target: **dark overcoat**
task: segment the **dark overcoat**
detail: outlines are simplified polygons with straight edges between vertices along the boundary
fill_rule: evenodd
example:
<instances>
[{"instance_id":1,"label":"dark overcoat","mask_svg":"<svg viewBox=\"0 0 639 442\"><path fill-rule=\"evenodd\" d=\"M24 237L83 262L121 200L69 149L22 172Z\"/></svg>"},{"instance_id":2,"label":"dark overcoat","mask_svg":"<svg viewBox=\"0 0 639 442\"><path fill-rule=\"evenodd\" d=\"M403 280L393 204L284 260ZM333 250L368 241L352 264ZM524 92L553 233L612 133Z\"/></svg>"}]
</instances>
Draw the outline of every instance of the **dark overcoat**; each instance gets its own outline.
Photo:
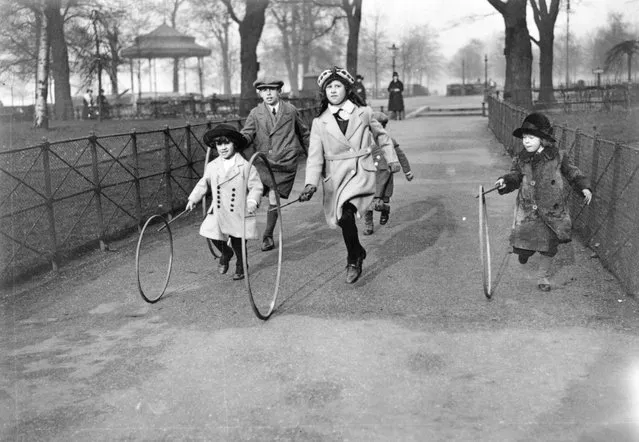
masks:
<instances>
[{"instance_id":1,"label":"dark overcoat","mask_svg":"<svg viewBox=\"0 0 639 442\"><path fill-rule=\"evenodd\" d=\"M403 91L404 89L403 83L399 80L394 80L389 83L388 89L389 94L388 107L389 112L396 112L403 111L404 109Z\"/></svg>"},{"instance_id":2,"label":"dark overcoat","mask_svg":"<svg viewBox=\"0 0 639 442\"><path fill-rule=\"evenodd\" d=\"M564 177L574 190L581 194L583 189L589 188L589 181L574 164L568 154L553 146L544 148L540 153L528 154L525 150L514 158L510 172L502 177L506 186L498 192L502 194L519 189L517 197L513 229L511 233L510 243L513 247L542 252L549 252L556 249L557 244L571 241L572 224L564 193Z\"/></svg>"},{"instance_id":3,"label":"dark overcoat","mask_svg":"<svg viewBox=\"0 0 639 442\"><path fill-rule=\"evenodd\" d=\"M308 127L302 120L297 108L291 104L281 100L276 117L271 114L269 105L262 103L251 110L241 131L250 144L248 148L243 151L243 156L248 159L257 151L264 153L267 157L273 171L278 192L282 198L288 198L294 183L299 156L307 151L310 133ZM257 160L255 163L263 183L270 188L276 187L271 182L268 170Z\"/></svg>"},{"instance_id":4,"label":"dark overcoat","mask_svg":"<svg viewBox=\"0 0 639 442\"><path fill-rule=\"evenodd\" d=\"M328 108L318 117L313 120L310 139L306 169L306 184L317 186L321 178L323 187L323 206L326 220L330 228L337 228L344 203L349 202L356 207L358 217L367 210L376 192L376 173L378 160L375 154L378 145L387 162L398 162L397 158L390 138L379 122L372 118L372 109L368 107L356 107L350 116L346 132L342 133L333 114Z\"/></svg>"}]
</instances>

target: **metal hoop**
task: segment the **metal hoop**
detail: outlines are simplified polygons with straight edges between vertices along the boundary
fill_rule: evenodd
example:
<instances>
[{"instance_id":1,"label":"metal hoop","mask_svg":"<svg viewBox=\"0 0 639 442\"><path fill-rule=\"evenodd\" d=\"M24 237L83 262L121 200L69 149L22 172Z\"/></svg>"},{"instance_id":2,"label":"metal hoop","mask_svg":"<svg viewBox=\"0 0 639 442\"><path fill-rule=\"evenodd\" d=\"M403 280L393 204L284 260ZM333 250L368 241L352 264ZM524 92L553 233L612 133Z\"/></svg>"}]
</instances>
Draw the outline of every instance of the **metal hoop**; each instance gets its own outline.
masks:
<instances>
[{"instance_id":1,"label":"metal hoop","mask_svg":"<svg viewBox=\"0 0 639 442\"><path fill-rule=\"evenodd\" d=\"M246 169L247 173L244 176L243 185L241 193L242 197L242 203L244 207L242 221L242 248L243 268L245 276L244 280L253 312L260 320L266 320L272 315L279 290L283 247L282 220L279 192L275 191L277 212L279 220L278 227L279 238L277 271L275 285L272 297L268 311L264 313L260 311L255 301L250 282L250 276L248 268L246 233L246 223L247 215L246 202L249 174L251 168L256 159L260 158L266 166L272 181L275 185L275 178L271 167L267 160L266 156L260 152L256 152L251 158Z\"/></svg>"},{"instance_id":2,"label":"metal hoop","mask_svg":"<svg viewBox=\"0 0 639 442\"><path fill-rule=\"evenodd\" d=\"M136 272L138 289L140 294L145 301L149 303L155 303L162 297L165 292L168 285L172 268L173 256L173 241L169 223L162 215L152 215L146 222L141 230L136 250ZM145 293L142 287L140 276L140 252L143 238L147 228L154 219L159 219L163 224L162 229L166 229L169 237L169 261L164 281L163 287L160 293L155 296L150 296Z\"/></svg>"},{"instance_id":3,"label":"metal hoop","mask_svg":"<svg viewBox=\"0 0 639 442\"><path fill-rule=\"evenodd\" d=\"M488 227L488 222L486 205L484 188L480 184L479 189L479 202L478 206L479 210L479 231L480 249L482 269L482 275L483 289L485 296L489 299L491 299L493 294L491 261L490 242Z\"/></svg>"}]
</instances>

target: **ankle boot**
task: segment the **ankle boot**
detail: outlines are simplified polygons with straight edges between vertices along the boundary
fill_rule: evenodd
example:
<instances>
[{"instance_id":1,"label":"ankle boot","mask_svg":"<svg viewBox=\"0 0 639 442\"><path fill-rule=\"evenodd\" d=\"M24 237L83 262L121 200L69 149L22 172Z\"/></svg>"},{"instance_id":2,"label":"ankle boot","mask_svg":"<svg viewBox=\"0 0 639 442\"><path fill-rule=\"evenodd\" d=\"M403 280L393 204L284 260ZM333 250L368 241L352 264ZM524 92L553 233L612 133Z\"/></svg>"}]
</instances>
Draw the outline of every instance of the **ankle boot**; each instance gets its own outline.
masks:
<instances>
[{"instance_id":1,"label":"ankle boot","mask_svg":"<svg viewBox=\"0 0 639 442\"><path fill-rule=\"evenodd\" d=\"M363 235L369 235L373 234L374 230L373 211L369 210L368 209L365 213L365 228L363 232Z\"/></svg>"},{"instance_id":2,"label":"ankle boot","mask_svg":"<svg viewBox=\"0 0 639 442\"><path fill-rule=\"evenodd\" d=\"M273 234L274 230L278 217L278 213L275 205L269 205L267 215L266 225L263 236L263 240L261 250L266 251L272 250L274 247Z\"/></svg>"},{"instance_id":3,"label":"ankle boot","mask_svg":"<svg viewBox=\"0 0 639 442\"><path fill-rule=\"evenodd\" d=\"M388 222L390 214L390 205L388 204L384 204L384 207L381 212L380 217L380 225L384 225Z\"/></svg>"}]
</instances>

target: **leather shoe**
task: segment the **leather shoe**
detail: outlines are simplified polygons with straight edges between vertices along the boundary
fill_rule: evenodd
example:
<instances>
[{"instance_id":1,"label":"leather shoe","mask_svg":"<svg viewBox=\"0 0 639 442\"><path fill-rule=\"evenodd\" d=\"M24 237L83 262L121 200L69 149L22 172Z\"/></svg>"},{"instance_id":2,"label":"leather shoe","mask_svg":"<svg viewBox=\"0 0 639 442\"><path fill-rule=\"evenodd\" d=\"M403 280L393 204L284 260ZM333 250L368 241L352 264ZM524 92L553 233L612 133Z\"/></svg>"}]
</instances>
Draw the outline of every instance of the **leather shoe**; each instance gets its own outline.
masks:
<instances>
[{"instance_id":1,"label":"leather shoe","mask_svg":"<svg viewBox=\"0 0 639 442\"><path fill-rule=\"evenodd\" d=\"M220 256L218 267L218 272L221 274L226 274L229 268L229 263L234 254L232 250L233 249L227 248L228 250Z\"/></svg>"},{"instance_id":2,"label":"leather shoe","mask_svg":"<svg viewBox=\"0 0 639 442\"><path fill-rule=\"evenodd\" d=\"M221 274L226 274L229 268L229 266L228 262L225 264L224 264L220 261L219 265L218 266L218 272Z\"/></svg>"},{"instance_id":3,"label":"leather shoe","mask_svg":"<svg viewBox=\"0 0 639 442\"><path fill-rule=\"evenodd\" d=\"M235 273L232 278L234 280L241 280L245 278L245 277L244 273Z\"/></svg>"},{"instance_id":4,"label":"leather shoe","mask_svg":"<svg viewBox=\"0 0 639 442\"><path fill-rule=\"evenodd\" d=\"M347 264L347 270L346 283L351 284L358 280L362 272L362 265L363 261L366 257L366 253L363 249L362 252L357 259L355 263L351 263Z\"/></svg>"},{"instance_id":5,"label":"leather shoe","mask_svg":"<svg viewBox=\"0 0 639 442\"><path fill-rule=\"evenodd\" d=\"M264 237L263 240L261 248L262 251L268 251L274 249L275 245L272 237Z\"/></svg>"},{"instance_id":6,"label":"leather shoe","mask_svg":"<svg viewBox=\"0 0 639 442\"><path fill-rule=\"evenodd\" d=\"M528 258L530 258L526 255L520 254L518 256L518 260L520 264L526 264L528 262Z\"/></svg>"},{"instance_id":7,"label":"leather shoe","mask_svg":"<svg viewBox=\"0 0 639 442\"><path fill-rule=\"evenodd\" d=\"M384 225L388 223L390 212L390 206L386 204L383 210L381 210L380 221L379 220L380 225Z\"/></svg>"}]
</instances>

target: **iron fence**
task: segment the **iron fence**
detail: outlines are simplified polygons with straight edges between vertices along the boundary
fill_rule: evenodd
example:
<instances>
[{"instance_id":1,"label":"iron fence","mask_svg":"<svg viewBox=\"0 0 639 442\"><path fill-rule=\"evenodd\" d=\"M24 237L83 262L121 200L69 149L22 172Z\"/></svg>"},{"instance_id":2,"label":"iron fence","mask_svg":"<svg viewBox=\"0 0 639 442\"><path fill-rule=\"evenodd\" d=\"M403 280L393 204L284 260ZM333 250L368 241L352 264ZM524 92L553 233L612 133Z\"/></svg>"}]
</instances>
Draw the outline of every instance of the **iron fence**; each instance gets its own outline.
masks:
<instances>
[{"instance_id":1,"label":"iron fence","mask_svg":"<svg viewBox=\"0 0 639 442\"><path fill-rule=\"evenodd\" d=\"M573 129L560 125L554 128L560 149L566 149L573 157L580 170L590 178L594 198L589 206L582 205L582 196L574 194L567 185L566 197L569 203L575 231L585 244L595 252L605 267L619 279L629 294L639 293L639 173L639 149L583 133L580 129ZM522 147L520 140L512 136L512 131L519 126L527 114L526 110L489 96L489 126L511 156L516 155Z\"/></svg>"},{"instance_id":2,"label":"iron fence","mask_svg":"<svg viewBox=\"0 0 639 442\"><path fill-rule=\"evenodd\" d=\"M165 127L161 130L86 137L56 142L44 142L40 145L8 151L0 152L0 281L5 284L50 267L54 269L83 250L108 247L108 242L138 229L149 215L159 213L171 213L184 206L189 193L202 174L205 159L206 147L201 141L204 133L220 120L174 128ZM309 124L314 116L315 108L300 109L302 116ZM241 127L244 120L237 118L223 121Z\"/></svg>"}]
</instances>

